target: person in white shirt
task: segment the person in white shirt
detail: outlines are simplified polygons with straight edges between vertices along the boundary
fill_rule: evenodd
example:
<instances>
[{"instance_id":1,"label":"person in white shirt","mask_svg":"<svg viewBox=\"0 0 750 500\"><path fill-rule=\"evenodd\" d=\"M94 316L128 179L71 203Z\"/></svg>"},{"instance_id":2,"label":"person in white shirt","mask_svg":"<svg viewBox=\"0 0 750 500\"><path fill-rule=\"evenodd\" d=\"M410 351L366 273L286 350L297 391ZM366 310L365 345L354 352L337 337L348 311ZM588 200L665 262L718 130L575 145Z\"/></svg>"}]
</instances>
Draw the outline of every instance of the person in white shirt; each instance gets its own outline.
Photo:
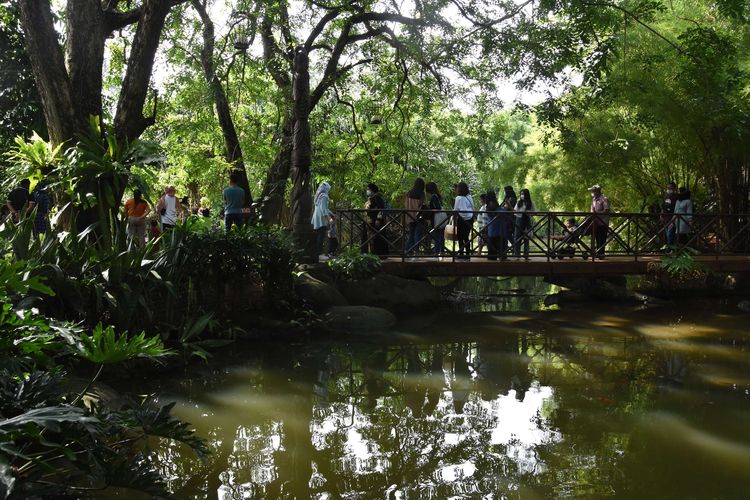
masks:
<instances>
[{"instance_id":1,"label":"person in white shirt","mask_svg":"<svg viewBox=\"0 0 750 500\"><path fill-rule=\"evenodd\" d=\"M528 189L522 189L517 202L514 208L515 216L514 245L514 257L520 258L520 252L522 241L524 246L524 259L529 260L529 246L532 229L532 223L531 216L526 212L535 212L536 208L532 200Z\"/></svg>"},{"instance_id":2,"label":"person in white shirt","mask_svg":"<svg viewBox=\"0 0 750 500\"><path fill-rule=\"evenodd\" d=\"M160 217L162 228L162 232L174 228L177 223L178 217L184 210L176 196L176 190L174 186L171 185L166 187L165 193L160 199L157 204L156 210Z\"/></svg>"},{"instance_id":3,"label":"person in white shirt","mask_svg":"<svg viewBox=\"0 0 750 500\"><path fill-rule=\"evenodd\" d=\"M480 208L477 217L477 230L479 234L478 245L478 249L477 253L481 254L485 245L486 237L486 227L489 222L489 217L487 213L487 194L483 193L480 196Z\"/></svg>"},{"instance_id":4,"label":"person in white shirt","mask_svg":"<svg viewBox=\"0 0 750 500\"><path fill-rule=\"evenodd\" d=\"M471 250L470 235L472 223L474 215L474 208L473 201L470 196L468 185L464 182L460 182L457 186L457 194L454 204L454 211L456 211L457 236L459 247L458 259L470 259Z\"/></svg>"},{"instance_id":5,"label":"person in white shirt","mask_svg":"<svg viewBox=\"0 0 750 500\"><path fill-rule=\"evenodd\" d=\"M689 235L692 223L693 209L693 204L691 200L691 193L686 187L680 187L678 193L677 200L674 207L675 227L679 246L685 246L689 239Z\"/></svg>"}]
</instances>

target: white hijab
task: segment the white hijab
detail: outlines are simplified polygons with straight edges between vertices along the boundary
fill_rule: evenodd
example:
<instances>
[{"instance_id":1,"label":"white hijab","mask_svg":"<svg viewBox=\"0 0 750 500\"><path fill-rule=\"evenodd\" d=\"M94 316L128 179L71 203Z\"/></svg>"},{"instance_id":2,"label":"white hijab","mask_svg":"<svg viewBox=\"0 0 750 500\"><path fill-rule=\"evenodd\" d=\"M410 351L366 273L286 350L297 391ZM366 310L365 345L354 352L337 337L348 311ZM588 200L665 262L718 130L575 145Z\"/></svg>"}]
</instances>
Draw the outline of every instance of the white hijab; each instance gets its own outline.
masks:
<instances>
[{"instance_id":1,"label":"white hijab","mask_svg":"<svg viewBox=\"0 0 750 500\"><path fill-rule=\"evenodd\" d=\"M319 186L317 189L315 196L314 202L316 205L318 204L320 199L323 195L327 196L329 191L330 191L331 187L329 183L325 181L323 181Z\"/></svg>"}]
</instances>

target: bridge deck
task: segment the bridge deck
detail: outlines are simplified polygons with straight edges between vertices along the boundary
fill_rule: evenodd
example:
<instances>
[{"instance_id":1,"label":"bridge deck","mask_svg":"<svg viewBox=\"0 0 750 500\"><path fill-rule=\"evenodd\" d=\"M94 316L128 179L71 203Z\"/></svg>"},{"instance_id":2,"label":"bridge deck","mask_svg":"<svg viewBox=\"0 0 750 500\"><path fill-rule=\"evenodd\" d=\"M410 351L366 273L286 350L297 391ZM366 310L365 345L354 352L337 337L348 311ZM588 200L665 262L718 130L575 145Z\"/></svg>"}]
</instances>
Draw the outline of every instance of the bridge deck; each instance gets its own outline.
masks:
<instances>
[{"instance_id":1,"label":"bridge deck","mask_svg":"<svg viewBox=\"0 0 750 500\"><path fill-rule=\"evenodd\" d=\"M532 257L528 260L511 258L505 261L493 261L481 256L465 260L454 261L450 258L419 257L402 259L398 258L387 258L382 261L382 271L405 277L454 276L575 276L580 277L634 275L647 274L654 265L658 266L661 260L660 256L624 257L609 257L604 260L584 260L580 258L555 260L544 257ZM708 269L719 272L750 272L750 256L696 256L695 260Z\"/></svg>"}]
</instances>

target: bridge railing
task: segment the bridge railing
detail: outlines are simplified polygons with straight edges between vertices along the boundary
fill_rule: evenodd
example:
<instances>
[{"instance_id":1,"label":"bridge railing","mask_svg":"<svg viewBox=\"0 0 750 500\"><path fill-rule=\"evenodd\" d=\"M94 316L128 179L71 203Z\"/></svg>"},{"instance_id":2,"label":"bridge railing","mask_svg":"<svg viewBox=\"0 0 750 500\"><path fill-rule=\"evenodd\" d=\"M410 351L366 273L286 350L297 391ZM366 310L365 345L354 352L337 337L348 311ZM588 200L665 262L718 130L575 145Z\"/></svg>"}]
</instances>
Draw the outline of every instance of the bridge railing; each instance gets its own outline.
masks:
<instances>
[{"instance_id":1,"label":"bridge railing","mask_svg":"<svg viewBox=\"0 0 750 500\"><path fill-rule=\"evenodd\" d=\"M575 258L595 258L602 256L638 258L644 256L659 255L684 248L691 248L698 254L715 256L736 255L750 255L750 214L716 214L668 215L641 213L612 213L605 216L582 212L527 212L528 223L523 231L516 231L517 214L512 212L487 213L488 225L481 229L477 221L480 211L472 211L473 221L469 222L469 252L472 256L487 255L489 243L487 233L489 224L500 224L504 229L507 247L506 256L514 256L515 245L520 246L520 257L525 256L525 242L529 245L528 257L544 257L548 259ZM402 209L369 210L365 209L335 210L337 228L341 251L356 246L363 251L393 258L422 257L439 257L453 259L460 257L458 242L446 239L440 253L436 253L436 244L458 216L453 211L421 210L415 220L412 212ZM605 246L598 245L596 235L598 227L606 227ZM567 229L565 223L567 219L575 219L574 229ZM605 230L599 229L601 239ZM415 236L410 242L410 231Z\"/></svg>"}]
</instances>

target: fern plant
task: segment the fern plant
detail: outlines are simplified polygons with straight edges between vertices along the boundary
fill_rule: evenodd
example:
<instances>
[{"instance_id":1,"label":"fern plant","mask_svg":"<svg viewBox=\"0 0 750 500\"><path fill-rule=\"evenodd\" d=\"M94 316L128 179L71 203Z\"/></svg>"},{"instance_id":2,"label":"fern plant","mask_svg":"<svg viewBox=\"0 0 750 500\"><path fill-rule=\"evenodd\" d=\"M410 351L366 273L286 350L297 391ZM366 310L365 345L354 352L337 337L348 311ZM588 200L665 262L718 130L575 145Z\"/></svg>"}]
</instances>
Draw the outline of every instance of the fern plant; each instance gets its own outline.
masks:
<instances>
[{"instance_id":1,"label":"fern plant","mask_svg":"<svg viewBox=\"0 0 750 500\"><path fill-rule=\"evenodd\" d=\"M697 250L687 247L677 248L661 257L660 269L667 272L671 277L682 278L688 277L704 270L704 266L694 258L699 253Z\"/></svg>"}]
</instances>

